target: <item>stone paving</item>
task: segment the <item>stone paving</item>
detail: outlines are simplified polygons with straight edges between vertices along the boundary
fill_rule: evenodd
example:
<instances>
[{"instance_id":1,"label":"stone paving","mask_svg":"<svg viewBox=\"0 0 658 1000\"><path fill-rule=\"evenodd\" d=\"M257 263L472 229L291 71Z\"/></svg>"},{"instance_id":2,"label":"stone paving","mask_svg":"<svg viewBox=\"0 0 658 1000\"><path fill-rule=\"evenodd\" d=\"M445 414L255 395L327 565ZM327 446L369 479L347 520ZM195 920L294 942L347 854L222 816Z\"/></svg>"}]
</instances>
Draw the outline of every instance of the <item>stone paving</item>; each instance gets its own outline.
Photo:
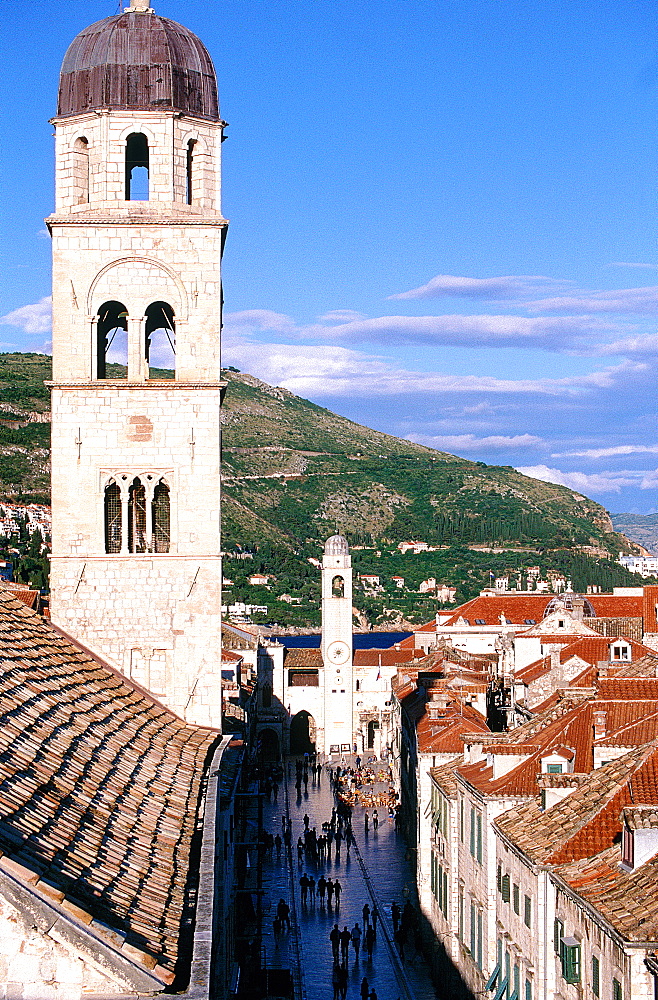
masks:
<instances>
[{"instance_id":1,"label":"stone paving","mask_svg":"<svg viewBox=\"0 0 658 1000\"><path fill-rule=\"evenodd\" d=\"M335 922L351 929L357 921L363 929L362 909L365 903L376 905L380 916L372 962L362 946L360 960L356 961L353 946L349 950L347 999L359 1000L361 982L364 975L379 1000L434 1000L437 996L424 961L415 951L411 940L405 945L405 960L401 963L394 943L390 907L394 900L402 906L407 899L416 900L413 873L404 841L395 831L385 809L381 807L379 831L364 832L364 808L356 806L353 811L353 829L357 840L349 861L343 844L340 863L336 863L334 850L330 861L318 863L305 859L300 866L297 856L296 842L304 830L303 816L308 813L311 828L316 827L319 836L323 822L330 820L334 802L327 770L323 769L319 785L310 779L307 792L298 797L294 785L294 775L279 791L278 802L264 802L264 827L274 835L281 832L281 815L288 813L292 822L292 852L288 857L284 847L278 856L275 850L264 862L263 945L268 965L295 968L301 959L301 996L309 1000L332 1000L332 954L329 934ZM339 910L320 905L319 900L301 905L299 878L304 874L340 880L343 889ZM279 898L284 898L291 906L292 930L274 937L273 922Z\"/></svg>"}]
</instances>

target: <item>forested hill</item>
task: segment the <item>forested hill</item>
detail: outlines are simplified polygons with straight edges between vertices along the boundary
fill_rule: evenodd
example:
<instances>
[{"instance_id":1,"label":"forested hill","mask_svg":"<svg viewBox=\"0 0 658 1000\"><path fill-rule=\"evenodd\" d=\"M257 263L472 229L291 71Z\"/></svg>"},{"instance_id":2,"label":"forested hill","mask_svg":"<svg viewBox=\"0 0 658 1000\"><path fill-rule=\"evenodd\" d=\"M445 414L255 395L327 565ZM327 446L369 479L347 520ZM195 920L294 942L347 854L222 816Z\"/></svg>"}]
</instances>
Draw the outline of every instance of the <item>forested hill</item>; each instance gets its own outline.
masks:
<instances>
[{"instance_id":1,"label":"forested hill","mask_svg":"<svg viewBox=\"0 0 658 1000\"><path fill-rule=\"evenodd\" d=\"M354 542L391 544L418 539L433 545L466 544L538 546L545 548L582 547L588 553L593 547L614 554L629 545L613 530L609 515L601 505L568 489L525 477L510 467L489 466L440 452L363 427L282 389L273 387L248 375L229 370L223 373L228 382L223 415L224 503L224 545L255 544L266 540L296 547L301 540L324 539L338 528Z\"/></svg>"},{"instance_id":2,"label":"forested hill","mask_svg":"<svg viewBox=\"0 0 658 1000\"><path fill-rule=\"evenodd\" d=\"M280 388L275 388L249 375L229 369L222 372L228 383L223 414L224 510L224 547L249 547L268 541L295 550L303 541L320 541L339 528L354 542L391 544L414 539L436 546L456 543L554 548L577 547L589 552L594 548L615 555L629 544L613 530L609 515L599 504L566 488L525 477L510 467L489 466L440 452L363 427ZM0 353L0 498L49 502L49 391L43 383L51 376L51 358L40 354Z\"/></svg>"}]
</instances>

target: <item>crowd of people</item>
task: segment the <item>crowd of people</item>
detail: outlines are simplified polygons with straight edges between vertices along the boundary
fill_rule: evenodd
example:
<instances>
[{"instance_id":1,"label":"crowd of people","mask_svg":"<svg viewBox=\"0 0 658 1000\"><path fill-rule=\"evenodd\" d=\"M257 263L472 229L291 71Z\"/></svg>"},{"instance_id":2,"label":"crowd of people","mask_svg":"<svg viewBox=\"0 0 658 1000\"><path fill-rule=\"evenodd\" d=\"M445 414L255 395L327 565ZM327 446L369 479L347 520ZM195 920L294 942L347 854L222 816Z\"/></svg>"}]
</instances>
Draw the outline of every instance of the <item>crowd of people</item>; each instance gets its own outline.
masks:
<instances>
[{"instance_id":1,"label":"crowd of people","mask_svg":"<svg viewBox=\"0 0 658 1000\"><path fill-rule=\"evenodd\" d=\"M391 818L396 819L396 797L391 788L386 792L374 792L374 781L391 783L390 767L377 772L357 757L354 768L343 766L326 767L334 796L331 814L317 829L307 812L303 817L303 827L296 843L298 868L302 873L298 880L302 913L315 909L333 914L334 923L328 936L332 955L331 983L333 988L333 1000L346 1000L349 981L349 960L351 952L357 969L361 960L362 949L369 968L373 961L380 915L375 905L365 902L361 911L361 921L356 920L351 928L345 923L341 929L338 919L343 888L338 878L330 877L323 867L327 864L340 865L343 850L347 861L356 842L353 829L353 808L355 804L368 805L363 814L364 834L377 833L380 821L380 808ZM412 941L420 954L420 929L416 911L408 899L402 908L396 901L392 903L390 911L394 941L401 961L405 962L405 947ZM320 785L322 765L307 756L294 764L299 806L302 786L306 791L310 779L314 785ZM291 822L284 813L281 817L281 833L268 837L266 849L279 853L284 845L294 857ZM290 908L282 898L278 904L274 920L275 939L290 929ZM364 975L360 988L360 1000L378 1000L377 992ZM288 776L292 777L292 765L288 763Z\"/></svg>"}]
</instances>

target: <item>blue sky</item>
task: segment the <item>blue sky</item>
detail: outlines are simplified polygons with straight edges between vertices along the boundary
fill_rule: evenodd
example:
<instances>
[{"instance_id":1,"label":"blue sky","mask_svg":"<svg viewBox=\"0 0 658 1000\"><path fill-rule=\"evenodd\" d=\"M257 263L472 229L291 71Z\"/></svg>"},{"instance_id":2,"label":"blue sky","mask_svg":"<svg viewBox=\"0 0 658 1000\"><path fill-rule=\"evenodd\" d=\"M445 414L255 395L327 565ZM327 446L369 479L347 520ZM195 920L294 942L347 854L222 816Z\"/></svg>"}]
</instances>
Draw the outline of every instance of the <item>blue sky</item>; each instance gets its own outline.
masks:
<instances>
[{"instance_id":1,"label":"blue sky","mask_svg":"<svg viewBox=\"0 0 658 1000\"><path fill-rule=\"evenodd\" d=\"M183 22L202 37L215 61L228 140L224 145L224 212L231 222L225 258L226 321L223 360L370 426L473 459L516 467L587 493L615 512L657 510L658 255L656 245L658 126L658 7L651 1L380 0L155 0L156 12ZM59 64L70 40L84 26L121 9L116 2L97 0L4 0L0 68L2 84L3 209L0 350L48 349L49 246L42 219L52 209L52 128Z\"/></svg>"}]
</instances>

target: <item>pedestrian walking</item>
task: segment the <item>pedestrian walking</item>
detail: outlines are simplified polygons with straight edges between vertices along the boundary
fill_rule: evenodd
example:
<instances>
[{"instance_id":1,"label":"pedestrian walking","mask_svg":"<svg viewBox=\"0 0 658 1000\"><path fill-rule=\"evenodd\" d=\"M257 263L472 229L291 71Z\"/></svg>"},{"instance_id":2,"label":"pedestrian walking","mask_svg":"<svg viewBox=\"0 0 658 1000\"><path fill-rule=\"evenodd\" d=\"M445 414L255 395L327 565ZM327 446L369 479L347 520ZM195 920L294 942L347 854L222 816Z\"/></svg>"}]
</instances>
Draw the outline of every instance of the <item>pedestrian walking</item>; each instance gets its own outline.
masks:
<instances>
[{"instance_id":1,"label":"pedestrian walking","mask_svg":"<svg viewBox=\"0 0 658 1000\"><path fill-rule=\"evenodd\" d=\"M373 830L376 832L378 829L379 821L378 810L375 808L373 812Z\"/></svg>"},{"instance_id":2,"label":"pedestrian walking","mask_svg":"<svg viewBox=\"0 0 658 1000\"><path fill-rule=\"evenodd\" d=\"M327 896L327 904L330 909L332 905L332 901L334 890L334 885L331 879L329 879L326 884Z\"/></svg>"},{"instance_id":3,"label":"pedestrian walking","mask_svg":"<svg viewBox=\"0 0 658 1000\"><path fill-rule=\"evenodd\" d=\"M364 929L369 925L370 917L370 905L366 902L363 907L362 912L362 917L363 921Z\"/></svg>"},{"instance_id":4,"label":"pedestrian walking","mask_svg":"<svg viewBox=\"0 0 658 1000\"><path fill-rule=\"evenodd\" d=\"M371 917L372 927L376 938L377 924L378 918L379 916L377 908L374 905L371 912Z\"/></svg>"},{"instance_id":5,"label":"pedestrian walking","mask_svg":"<svg viewBox=\"0 0 658 1000\"><path fill-rule=\"evenodd\" d=\"M341 983L340 968L336 961L333 965L332 974L333 1000L340 1000L340 991Z\"/></svg>"},{"instance_id":6,"label":"pedestrian walking","mask_svg":"<svg viewBox=\"0 0 658 1000\"><path fill-rule=\"evenodd\" d=\"M342 959L346 964L348 958L349 945L351 940L351 934L347 926L345 925L343 930L340 934L341 955Z\"/></svg>"},{"instance_id":7,"label":"pedestrian walking","mask_svg":"<svg viewBox=\"0 0 658 1000\"><path fill-rule=\"evenodd\" d=\"M277 855L280 855L282 844L282 839L278 832L275 838L276 851Z\"/></svg>"},{"instance_id":8,"label":"pedestrian walking","mask_svg":"<svg viewBox=\"0 0 658 1000\"><path fill-rule=\"evenodd\" d=\"M314 904L316 897L316 881L313 876L309 876L308 883L308 888L310 901Z\"/></svg>"},{"instance_id":9,"label":"pedestrian walking","mask_svg":"<svg viewBox=\"0 0 658 1000\"><path fill-rule=\"evenodd\" d=\"M407 938L406 929L401 925L394 934L394 939L398 947L399 955L402 962L404 962L404 947Z\"/></svg>"},{"instance_id":10,"label":"pedestrian walking","mask_svg":"<svg viewBox=\"0 0 658 1000\"><path fill-rule=\"evenodd\" d=\"M372 955L376 937L373 926L369 925L366 930L365 935L365 944L366 950L368 954L368 960L371 961L372 959Z\"/></svg>"},{"instance_id":11,"label":"pedestrian walking","mask_svg":"<svg viewBox=\"0 0 658 1000\"><path fill-rule=\"evenodd\" d=\"M348 981L348 972L346 966L339 966L339 988L340 1000L346 1000Z\"/></svg>"},{"instance_id":12,"label":"pedestrian walking","mask_svg":"<svg viewBox=\"0 0 658 1000\"><path fill-rule=\"evenodd\" d=\"M351 939L353 948L354 948L356 960L358 963L361 944L362 932L358 923L355 923L351 932Z\"/></svg>"},{"instance_id":13,"label":"pedestrian walking","mask_svg":"<svg viewBox=\"0 0 658 1000\"><path fill-rule=\"evenodd\" d=\"M302 905L305 905L307 901L308 890L309 886L309 881L308 877L305 872L300 879L299 882L301 889L301 899Z\"/></svg>"},{"instance_id":14,"label":"pedestrian walking","mask_svg":"<svg viewBox=\"0 0 658 1000\"><path fill-rule=\"evenodd\" d=\"M299 865L301 866L303 858L304 847L303 840L299 836L297 844L297 852Z\"/></svg>"},{"instance_id":15,"label":"pedestrian walking","mask_svg":"<svg viewBox=\"0 0 658 1000\"><path fill-rule=\"evenodd\" d=\"M364 817L364 829L366 834L368 834L369 830L369 814L367 810L366 811Z\"/></svg>"},{"instance_id":16,"label":"pedestrian walking","mask_svg":"<svg viewBox=\"0 0 658 1000\"><path fill-rule=\"evenodd\" d=\"M369 996L368 1000L378 1000L378 996L375 989L373 988L370 993Z\"/></svg>"},{"instance_id":17,"label":"pedestrian walking","mask_svg":"<svg viewBox=\"0 0 658 1000\"><path fill-rule=\"evenodd\" d=\"M335 923L330 933L329 937L331 944L333 957L335 962L338 962L340 942L341 939L340 934L341 933L337 924Z\"/></svg>"},{"instance_id":18,"label":"pedestrian walking","mask_svg":"<svg viewBox=\"0 0 658 1000\"><path fill-rule=\"evenodd\" d=\"M368 1000L369 994L369 984L367 978L363 977L360 988L360 994L361 1000Z\"/></svg>"},{"instance_id":19,"label":"pedestrian walking","mask_svg":"<svg viewBox=\"0 0 658 1000\"><path fill-rule=\"evenodd\" d=\"M323 875L317 880L317 889L320 899L320 905L324 907L325 895L327 888L327 882Z\"/></svg>"},{"instance_id":20,"label":"pedestrian walking","mask_svg":"<svg viewBox=\"0 0 658 1000\"><path fill-rule=\"evenodd\" d=\"M273 784L273 789L274 801L275 805L278 801L278 798L279 786L276 780Z\"/></svg>"},{"instance_id":21,"label":"pedestrian walking","mask_svg":"<svg viewBox=\"0 0 658 1000\"><path fill-rule=\"evenodd\" d=\"M305 831L308 831L309 829L310 818L309 818L308 814L304 814L303 820Z\"/></svg>"},{"instance_id":22,"label":"pedestrian walking","mask_svg":"<svg viewBox=\"0 0 658 1000\"><path fill-rule=\"evenodd\" d=\"M291 928L290 921L290 908L283 898L281 898L277 906L277 915L281 921L282 929L284 925L289 932Z\"/></svg>"},{"instance_id":23,"label":"pedestrian walking","mask_svg":"<svg viewBox=\"0 0 658 1000\"><path fill-rule=\"evenodd\" d=\"M401 911L399 906L397 902L393 902L391 906L391 914L394 930L394 934L397 930L400 922Z\"/></svg>"},{"instance_id":24,"label":"pedestrian walking","mask_svg":"<svg viewBox=\"0 0 658 1000\"><path fill-rule=\"evenodd\" d=\"M333 884L333 889L335 901L336 909L338 910L340 906L340 896L342 889L340 882L336 879Z\"/></svg>"}]
</instances>

